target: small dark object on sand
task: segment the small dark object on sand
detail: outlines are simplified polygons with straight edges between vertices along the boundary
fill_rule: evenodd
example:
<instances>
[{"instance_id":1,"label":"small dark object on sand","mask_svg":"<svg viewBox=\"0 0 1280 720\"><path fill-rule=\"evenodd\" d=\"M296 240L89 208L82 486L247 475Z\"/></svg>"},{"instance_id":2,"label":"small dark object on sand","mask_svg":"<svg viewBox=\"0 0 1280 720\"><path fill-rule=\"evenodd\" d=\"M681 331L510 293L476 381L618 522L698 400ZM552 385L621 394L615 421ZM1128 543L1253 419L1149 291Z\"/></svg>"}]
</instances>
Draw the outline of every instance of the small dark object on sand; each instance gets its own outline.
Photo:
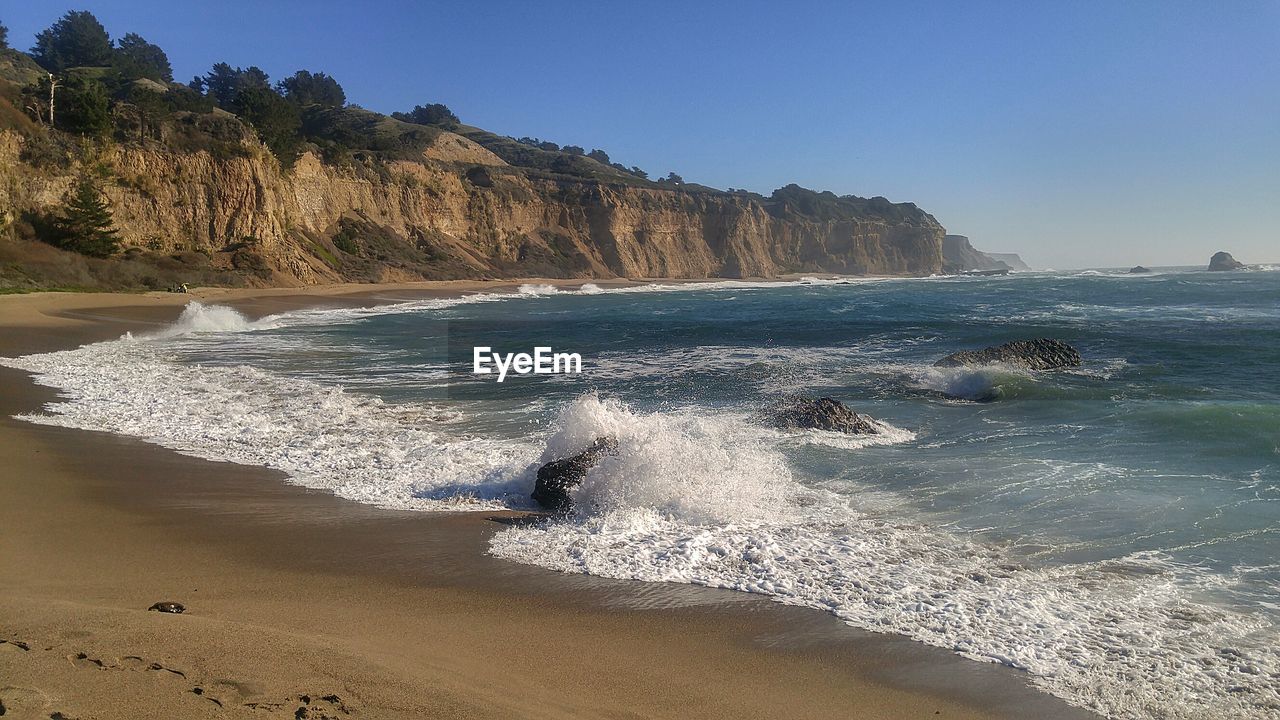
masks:
<instances>
[{"instance_id":1,"label":"small dark object on sand","mask_svg":"<svg viewBox=\"0 0 1280 720\"><path fill-rule=\"evenodd\" d=\"M175 614L179 614L185 612L185 606L180 603L171 601L162 601L154 604L147 609L149 610Z\"/></svg>"},{"instance_id":2,"label":"small dark object on sand","mask_svg":"<svg viewBox=\"0 0 1280 720\"><path fill-rule=\"evenodd\" d=\"M538 470L536 480L535 489L531 496L543 508L559 512L567 512L572 509L571 490L582 482L587 473L598 461L602 455L616 451L618 444L617 439L610 437L599 437L589 447L579 454L547 463Z\"/></svg>"}]
</instances>

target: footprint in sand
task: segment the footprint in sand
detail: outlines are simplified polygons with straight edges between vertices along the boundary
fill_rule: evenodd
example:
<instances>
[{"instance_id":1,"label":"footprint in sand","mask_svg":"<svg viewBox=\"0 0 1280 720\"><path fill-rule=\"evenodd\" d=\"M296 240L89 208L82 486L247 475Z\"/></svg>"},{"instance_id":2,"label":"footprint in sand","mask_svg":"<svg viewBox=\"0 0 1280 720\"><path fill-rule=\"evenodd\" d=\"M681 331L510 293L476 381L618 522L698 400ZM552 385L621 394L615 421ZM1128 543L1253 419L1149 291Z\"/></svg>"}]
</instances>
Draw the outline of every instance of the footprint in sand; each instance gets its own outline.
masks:
<instances>
[{"instance_id":1,"label":"footprint in sand","mask_svg":"<svg viewBox=\"0 0 1280 720\"><path fill-rule=\"evenodd\" d=\"M43 717L52 703L49 698L41 689L11 686L0 687L0 715L11 715L15 717Z\"/></svg>"},{"instance_id":2,"label":"footprint in sand","mask_svg":"<svg viewBox=\"0 0 1280 720\"><path fill-rule=\"evenodd\" d=\"M66 656L67 660L75 667L82 669L105 669L106 667L101 660L88 656L85 652L81 652Z\"/></svg>"},{"instance_id":3,"label":"footprint in sand","mask_svg":"<svg viewBox=\"0 0 1280 720\"><path fill-rule=\"evenodd\" d=\"M255 702L245 703L244 706L254 710L264 711L271 715L292 713L295 720L340 720L354 711L336 694L315 695L301 694L289 698L282 702Z\"/></svg>"},{"instance_id":4,"label":"footprint in sand","mask_svg":"<svg viewBox=\"0 0 1280 720\"><path fill-rule=\"evenodd\" d=\"M14 639L0 639L0 651L9 650L17 652L27 652L31 649L28 643Z\"/></svg>"}]
</instances>

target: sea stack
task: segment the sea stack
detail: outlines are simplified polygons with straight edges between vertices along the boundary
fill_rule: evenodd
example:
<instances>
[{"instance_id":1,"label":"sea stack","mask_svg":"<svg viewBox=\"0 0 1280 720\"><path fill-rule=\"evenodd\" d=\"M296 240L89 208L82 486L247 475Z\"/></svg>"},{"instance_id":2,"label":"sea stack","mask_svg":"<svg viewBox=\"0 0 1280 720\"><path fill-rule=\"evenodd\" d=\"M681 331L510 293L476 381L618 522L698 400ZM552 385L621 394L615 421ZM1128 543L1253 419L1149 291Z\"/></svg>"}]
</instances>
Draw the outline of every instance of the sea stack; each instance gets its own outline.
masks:
<instances>
[{"instance_id":1,"label":"sea stack","mask_svg":"<svg viewBox=\"0 0 1280 720\"><path fill-rule=\"evenodd\" d=\"M1140 265L1135 266L1128 271L1131 274L1143 274L1151 272L1148 268Z\"/></svg>"},{"instance_id":2,"label":"sea stack","mask_svg":"<svg viewBox=\"0 0 1280 720\"><path fill-rule=\"evenodd\" d=\"M1230 253L1223 251L1218 251L1211 258L1208 267L1208 271L1227 271L1245 269L1247 266L1234 259Z\"/></svg>"}]
</instances>

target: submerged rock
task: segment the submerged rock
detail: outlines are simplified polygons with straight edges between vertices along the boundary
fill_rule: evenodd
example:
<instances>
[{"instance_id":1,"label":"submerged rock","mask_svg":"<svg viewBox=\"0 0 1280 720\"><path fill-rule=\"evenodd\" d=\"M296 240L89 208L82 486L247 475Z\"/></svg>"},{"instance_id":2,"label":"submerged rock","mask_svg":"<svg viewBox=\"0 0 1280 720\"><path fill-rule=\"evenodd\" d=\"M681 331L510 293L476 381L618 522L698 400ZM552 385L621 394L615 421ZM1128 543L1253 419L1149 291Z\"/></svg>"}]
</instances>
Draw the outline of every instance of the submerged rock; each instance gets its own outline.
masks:
<instances>
[{"instance_id":1,"label":"submerged rock","mask_svg":"<svg viewBox=\"0 0 1280 720\"><path fill-rule=\"evenodd\" d=\"M979 350L967 350L954 353L943 358L934 363L934 367L955 367L972 365L1003 364L1035 370L1048 370L1082 365L1082 358L1077 350L1063 341L1044 338L1032 340L1012 342Z\"/></svg>"},{"instance_id":2,"label":"submerged rock","mask_svg":"<svg viewBox=\"0 0 1280 720\"><path fill-rule=\"evenodd\" d=\"M783 429L813 429L850 434L878 434L880 429L872 418L856 413L838 401L831 398L812 398L799 396L784 399L769 411L768 418L774 426Z\"/></svg>"},{"instance_id":3,"label":"submerged rock","mask_svg":"<svg viewBox=\"0 0 1280 720\"><path fill-rule=\"evenodd\" d=\"M180 603L171 601L162 601L154 604L147 609L149 610L167 613L180 614L185 611L185 606Z\"/></svg>"},{"instance_id":4,"label":"submerged rock","mask_svg":"<svg viewBox=\"0 0 1280 720\"><path fill-rule=\"evenodd\" d=\"M1211 258L1207 269L1210 271L1225 271L1245 269L1247 266L1234 259L1230 253L1223 251L1218 251Z\"/></svg>"},{"instance_id":5,"label":"submerged rock","mask_svg":"<svg viewBox=\"0 0 1280 720\"><path fill-rule=\"evenodd\" d=\"M618 444L617 439L610 437L600 437L579 454L547 463L538 470L534 490L531 496L540 506L546 509L559 512L567 512L572 509L571 491L580 484L588 472L599 460L604 455L616 451Z\"/></svg>"},{"instance_id":6,"label":"submerged rock","mask_svg":"<svg viewBox=\"0 0 1280 720\"><path fill-rule=\"evenodd\" d=\"M1128 271L1131 274L1143 274L1152 272L1148 268L1138 265L1140 266L1135 266Z\"/></svg>"}]
</instances>

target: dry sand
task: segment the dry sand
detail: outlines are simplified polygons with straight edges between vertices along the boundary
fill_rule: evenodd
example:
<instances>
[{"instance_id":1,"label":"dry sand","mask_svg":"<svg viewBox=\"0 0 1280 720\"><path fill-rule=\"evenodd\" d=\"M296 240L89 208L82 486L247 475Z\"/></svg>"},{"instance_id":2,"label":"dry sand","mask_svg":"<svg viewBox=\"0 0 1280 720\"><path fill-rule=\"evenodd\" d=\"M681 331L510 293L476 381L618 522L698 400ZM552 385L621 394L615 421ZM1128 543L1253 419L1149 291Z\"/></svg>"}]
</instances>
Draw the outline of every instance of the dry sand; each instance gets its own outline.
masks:
<instances>
[{"instance_id":1,"label":"dry sand","mask_svg":"<svg viewBox=\"0 0 1280 720\"><path fill-rule=\"evenodd\" d=\"M897 638L860 632L816 611L785 607L758 596L678 585L635 583L554 573L485 556L486 539L504 523L520 521L510 515L409 513L376 509L290 485L270 470L197 460L133 440L105 434L34 425L11 419L55 399L53 390L34 386L22 372L0 368L0 641L0 715L18 718L161 718L246 717L346 718L1093 718L1029 688L1023 675ZM190 295L39 294L0 297L0 356L70 347L170 322ZM503 283L435 283L271 291L200 290L194 297L225 302L255 316L305 306L365 304L511 286ZM146 611L160 599L185 603L182 616Z\"/></svg>"}]
</instances>

